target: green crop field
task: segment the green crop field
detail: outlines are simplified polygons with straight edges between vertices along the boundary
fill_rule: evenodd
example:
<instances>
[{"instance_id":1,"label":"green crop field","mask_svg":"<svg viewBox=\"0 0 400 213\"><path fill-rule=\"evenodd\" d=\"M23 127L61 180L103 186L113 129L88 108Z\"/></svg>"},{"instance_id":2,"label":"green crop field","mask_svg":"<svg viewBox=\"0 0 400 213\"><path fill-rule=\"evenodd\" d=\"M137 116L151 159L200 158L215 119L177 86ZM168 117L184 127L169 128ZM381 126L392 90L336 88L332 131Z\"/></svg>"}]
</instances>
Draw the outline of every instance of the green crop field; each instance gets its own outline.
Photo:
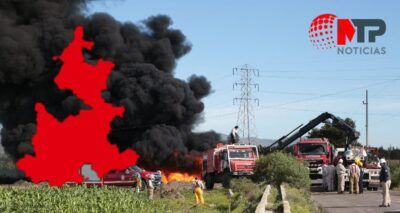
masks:
<instances>
[{"instance_id":1,"label":"green crop field","mask_svg":"<svg viewBox=\"0 0 400 213\"><path fill-rule=\"evenodd\" d=\"M144 198L144 194L136 194L131 190L112 188L102 188L66 187L62 188L50 187L38 187L22 188L12 187L10 188L0 188L0 212L155 212L156 209L161 212L165 212L168 210L166 205L162 202L158 201L150 201Z\"/></svg>"},{"instance_id":2,"label":"green crop field","mask_svg":"<svg viewBox=\"0 0 400 213\"><path fill-rule=\"evenodd\" d=\"M111 187L97 188L86 188L81 186L57 188L53 187L31 186L29 187L0 187L0 212L22 212L26 213L31 212L222 212L227 211L229 202L224 189L218 189L211 191L205 191L205 198L206 204L203 206L197 206L194 201L192 190L184 190L180 192L178 196L174 197L155 198L154 200L147 200L146 192L136 193L131 189Z\"/></svg>"},{"instance_id":3,"label":"green crop field","mask_svg":"<svg viewBox=\"0 0 400 213\"><path fill-rule=\"evenodd\" d=\"M0 185L0 212L21 212L26 213L35 212L102 212L106 213L111 212L175 212L228 212L230 204L233 213L250 212L254 212L255 207L261 197L263 187L252 182L246 179L234 180L235 186L233 189L234 196L230 200L228 196L228 190L222 188L218 188L211 190L204 190L205 205L196 205L191 183L181 183L169 184L164 187L163 191L156 190L154 200L149 200L145 191L138 193L129 188L108 187L98 188L88 188L81 186L50 187L44 184L36 185L26 182L24 184L10 185Z\"/></svg>"}]
</instances>

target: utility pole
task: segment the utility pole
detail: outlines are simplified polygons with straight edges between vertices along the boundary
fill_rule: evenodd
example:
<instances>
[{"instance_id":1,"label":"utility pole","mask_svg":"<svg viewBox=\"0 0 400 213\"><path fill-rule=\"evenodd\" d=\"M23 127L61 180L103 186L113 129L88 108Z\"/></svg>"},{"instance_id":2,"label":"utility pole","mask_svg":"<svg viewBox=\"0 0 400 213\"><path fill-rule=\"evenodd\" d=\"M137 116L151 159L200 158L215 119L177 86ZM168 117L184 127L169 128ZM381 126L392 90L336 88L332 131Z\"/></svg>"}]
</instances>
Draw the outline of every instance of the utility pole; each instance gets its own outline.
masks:
<instances>
[{"instance_id":1,"label":"utility pole","mask_svg":"<svg viewBox=\"0 0 400 213\"><path fill-rule=\"evenodd\" d=\"M253 98L252 95L253 89L259 90L259 85L253 82L253 77L259 77L259 70L251 68L247 63L240 68L233 68L233 75L240 74L240 81L233 84L233 89L238 86L240 87L240 97L236 97L232 100L234 105L236 102L240 102L237 121L237 125L239 126L239 132L242 139L247 138L248 145L252 143L251 136L255 139L257 134L256 129L255 120L253 112L253 102L259 104L259 100L257 98Z\"/></svg>"},{"instance_id":2,"label":"utility pole","mask_svg":"<svg viewBox=\"0 0 400 213\"><path fill-rule=\"evenodd\" d=\"M363 103L366 107L366 122L365 126L366 130L366 144L367 148L369 144L368 143L368 103L369 105L368 100L368 90L366 90L366 98L364 102L363 100Z\"/></svg>"}]
</instances>

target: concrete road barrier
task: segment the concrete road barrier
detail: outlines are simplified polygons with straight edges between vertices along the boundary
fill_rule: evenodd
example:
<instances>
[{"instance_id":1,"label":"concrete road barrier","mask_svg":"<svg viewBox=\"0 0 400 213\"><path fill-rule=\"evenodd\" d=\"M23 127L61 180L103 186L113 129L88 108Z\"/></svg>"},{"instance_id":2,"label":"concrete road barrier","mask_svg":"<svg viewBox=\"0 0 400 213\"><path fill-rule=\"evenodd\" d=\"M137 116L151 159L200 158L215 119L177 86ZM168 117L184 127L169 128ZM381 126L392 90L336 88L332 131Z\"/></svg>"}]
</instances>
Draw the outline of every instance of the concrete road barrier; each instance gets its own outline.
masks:
<instances>
[{"instance_id":1,"label":"concrete road barrier","mask_svg":"<svg viewBox=\"0 0 400 213\"><path fill-rule=\"evenodd\" d=\"M260 202L259 203L256 209L255 213L265 213L266 211L266 207L268 202L267 200L270 192L271 186L269 185L268 184L264 192Z\"/></svg>"},{"instance_id":2,"label":"concrete road barrier","mask_svg":"<svg viewBox=\"0 0 400 213\"><path fill-rule=\"evenodd\" d=\"M287 202L286 193L283 185L284 184L280 185L281 197L282 197L283 209L283 213L291 213L291 211L290 206L288 200Z\"/></svg>"}]
</instances>

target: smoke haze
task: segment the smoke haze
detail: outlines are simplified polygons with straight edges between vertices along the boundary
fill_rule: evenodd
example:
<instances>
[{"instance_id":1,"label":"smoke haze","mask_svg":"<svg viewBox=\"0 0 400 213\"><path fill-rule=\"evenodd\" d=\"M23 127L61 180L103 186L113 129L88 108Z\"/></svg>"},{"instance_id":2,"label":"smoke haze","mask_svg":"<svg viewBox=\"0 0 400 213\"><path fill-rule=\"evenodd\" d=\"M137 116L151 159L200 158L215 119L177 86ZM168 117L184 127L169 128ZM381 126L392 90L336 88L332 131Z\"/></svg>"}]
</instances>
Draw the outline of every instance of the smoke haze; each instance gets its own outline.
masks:
<instances>
[{"instance_id":1,"label":"smoke haze","mask_svg":"<svg viewBox=\"0 0 400 213\"><path fill-rule=\"evenodd\" d=\"M196 169L196 159L202 151L215 145L220 139L216 132L193 133L192 129L200 121L204 106L202 99L211 93L211 84L205 77L193 75L186 81L174 77L175 62L191 50L191 45L181 31L171 28L172 20L166 15L151 16L138 25L128 22L122 23L105 13L97 13L85 16L83 12L88 1L81 0L4 0L0 3L0 65L0 121L3 125L1 132L1 141L6 152L16 160L27 154L35 154L30 141L36 130L34 105L37 101L44 103L48 111L61 121L71 115L78 115L80 110L89 107L70 91L60 91L53 81L62 64L52 60L52 56L59 55L71 40L73 29L80 24L84 27L86 39L95 42L92 52L84 51L87 62L94 63L100 58L113 61L116 67L108 79L108 88L102 95L106 101L115 105L122 105L126 107L125 116L115 118L111 124L112 130L109 135L111 143L117 144L121 150L134 148L141 157L140 164L150 169L189 170Z\"/></svg>"}]
</instances>

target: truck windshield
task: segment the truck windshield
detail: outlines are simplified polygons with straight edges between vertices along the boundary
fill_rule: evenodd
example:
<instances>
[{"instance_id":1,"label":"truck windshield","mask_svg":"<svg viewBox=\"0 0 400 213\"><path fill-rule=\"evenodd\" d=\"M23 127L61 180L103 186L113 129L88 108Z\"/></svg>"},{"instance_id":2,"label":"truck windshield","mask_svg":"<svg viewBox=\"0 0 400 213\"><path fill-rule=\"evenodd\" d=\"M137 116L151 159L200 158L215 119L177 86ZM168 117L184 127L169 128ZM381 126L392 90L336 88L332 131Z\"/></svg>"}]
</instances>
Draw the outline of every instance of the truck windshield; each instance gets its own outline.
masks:
<instances>
[{"instance_id":1,"label":"truck windshield","mask_svg":"<svg viewBox=\"0 0 400 213\"><path fill-rule=\"evenodd\" d=\"M255 153L251 150L229 150L229 157L232 158L247 158L251 159L255 158Z\"/></svg>"},{"instance_id":2,"label":"truck windshield","mask_svg":"<svg viewBox=\"0 0 400 213\"><path fill-rule=\"evenodd\" d=\"M326 146L322 144L299 144L299 152L302 154L313 154L317 155L326 154Z\"/></svg>"}]
</instances>

